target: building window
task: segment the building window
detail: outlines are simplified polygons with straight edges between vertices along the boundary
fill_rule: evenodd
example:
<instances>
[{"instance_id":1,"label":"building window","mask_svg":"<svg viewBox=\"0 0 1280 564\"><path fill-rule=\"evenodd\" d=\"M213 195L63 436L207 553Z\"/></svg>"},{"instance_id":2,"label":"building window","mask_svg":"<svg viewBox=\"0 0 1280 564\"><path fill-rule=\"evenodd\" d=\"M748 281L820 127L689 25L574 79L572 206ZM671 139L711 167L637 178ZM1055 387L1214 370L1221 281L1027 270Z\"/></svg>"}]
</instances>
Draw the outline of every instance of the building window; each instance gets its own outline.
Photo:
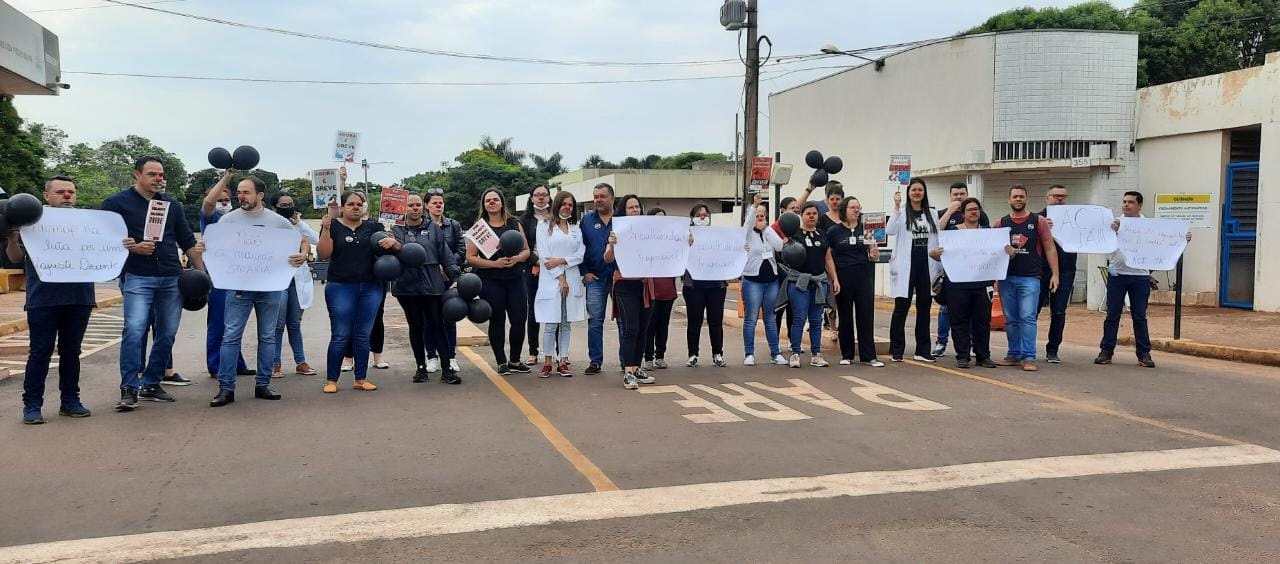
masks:
<instances>
[{"instance_id":1,"label":"building window","mask_svg":"<svg viewBox=\"0 0 1280 564\"><path fill-rule=\"evenodd\" d=\"M1109 141L1052 140L1054 141L1010 141L993 143L993 161L1044 160L1057 160L1090 157L1091 145L1104 145L1108 147L1108 154L1112 159L1116 153L1116 141Z\"/></svg>"}]
</instances>

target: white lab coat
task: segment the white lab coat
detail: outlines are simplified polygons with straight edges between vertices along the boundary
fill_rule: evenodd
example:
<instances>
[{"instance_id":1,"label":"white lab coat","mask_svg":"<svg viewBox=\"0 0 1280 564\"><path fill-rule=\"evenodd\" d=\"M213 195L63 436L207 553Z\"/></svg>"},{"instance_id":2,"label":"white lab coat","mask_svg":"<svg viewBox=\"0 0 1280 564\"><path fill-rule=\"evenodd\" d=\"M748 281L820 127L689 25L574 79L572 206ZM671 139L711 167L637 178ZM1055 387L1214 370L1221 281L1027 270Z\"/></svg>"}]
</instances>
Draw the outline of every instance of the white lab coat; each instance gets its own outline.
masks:
<instances>
[{"instance_id":1,"label":"white lab coat","mask_svg":"<svg viewBox=\"0 0 1280 564\"><path fill-rule=\"evenodd\" d=\"M886 226L886 235L895 236L892 256L889 263L890 275L890 297L897 298L907 298L910 284L912 240L911 232L906 223L907 214L903 210L891 211ZM931 283L942 270L941 263L929 257L929 279ZM938 237L936 232L931 232L928 237L927 249L938 248ZM937 213L931 208L928 213L932 213L936 223ZM904 206L909 204L904 201Z\"/></svg>"},{"instance_id":2,"label":"white lab coat","mask_svg":"<svg viewBox=\"0 0 1280 564\"><path fill-rule=\"evenodd\" d=\"M571 224L567 234L555 227L548 236L548 222L540 221L537 225L537 245L536 253L539 258L539 268L538 285L534 301L535 320L540 323L580 322L586 318L586 295L579 269L585 254L585 246L580 228ZM558 278L565 274L569 287L569 296L562 297ZM544 261L550 257L565 258L567 265L548 267ZM563 298L568 319L562 319L561 303Z\"/></svg>"}]
</instances>

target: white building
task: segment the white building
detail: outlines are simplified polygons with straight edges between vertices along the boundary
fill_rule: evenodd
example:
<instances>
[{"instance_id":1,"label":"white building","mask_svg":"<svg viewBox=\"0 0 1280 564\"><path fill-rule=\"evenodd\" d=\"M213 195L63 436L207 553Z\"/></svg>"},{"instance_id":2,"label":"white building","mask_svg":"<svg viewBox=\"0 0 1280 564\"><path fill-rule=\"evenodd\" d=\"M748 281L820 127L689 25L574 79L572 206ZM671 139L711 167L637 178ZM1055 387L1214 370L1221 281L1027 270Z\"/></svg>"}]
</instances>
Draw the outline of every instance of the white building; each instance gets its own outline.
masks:
<instances>
[{"instance_id":1,"label":"white building","mask_svg":"<svg viewBox=\"0 0 1280 564\"><path fill-rule=\"evenodd\" d=\"M613 186L616 198L633 193L639 196L647 211L656 207L661 208L670 216L688 216L694 205L700 202L707 204L711 212L713 225L740 225L734 198L738 176L732 162L723 163L697 162L692 170L624 169L583 169L567 172L551 179L550 183L559 187L552 190L553 195L560 190L570 191L585 212L592 209L594 187L602 182ZM516 210L526 209L528 194L516 196Z\"/></svg>"}]
</instances>

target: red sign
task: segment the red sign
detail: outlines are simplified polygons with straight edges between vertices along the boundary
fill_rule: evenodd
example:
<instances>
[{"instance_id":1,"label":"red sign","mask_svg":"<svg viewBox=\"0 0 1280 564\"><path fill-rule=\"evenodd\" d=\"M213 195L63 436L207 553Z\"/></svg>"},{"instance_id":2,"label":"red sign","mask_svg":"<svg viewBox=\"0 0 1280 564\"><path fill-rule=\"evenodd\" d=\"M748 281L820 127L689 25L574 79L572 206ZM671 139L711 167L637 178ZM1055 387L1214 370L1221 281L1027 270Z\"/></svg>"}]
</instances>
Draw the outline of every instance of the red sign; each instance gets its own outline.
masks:
<instances>
[{"instance_id":1,"label":"red sign","mask_svg":"<svg viewBox=\"0 0 1280 564\"><path fill-rule=\"evenodd\" d=\"M772 173L773 157L752 157L751 164L750 189L752 192L764 189L769 183Z\"/></svg>"},{"instance_id":2,"label":"red sign","mask_svg":"<svg viewBox=\"0 0 1280 564\"><path fill-rule=\"evenodd\" d=\"M383 189L382 194L380 209L379 221L385 225L403 225L407 208L407 204L408 190L397 188L390 187Z\"/></svg>"}]
</instances>

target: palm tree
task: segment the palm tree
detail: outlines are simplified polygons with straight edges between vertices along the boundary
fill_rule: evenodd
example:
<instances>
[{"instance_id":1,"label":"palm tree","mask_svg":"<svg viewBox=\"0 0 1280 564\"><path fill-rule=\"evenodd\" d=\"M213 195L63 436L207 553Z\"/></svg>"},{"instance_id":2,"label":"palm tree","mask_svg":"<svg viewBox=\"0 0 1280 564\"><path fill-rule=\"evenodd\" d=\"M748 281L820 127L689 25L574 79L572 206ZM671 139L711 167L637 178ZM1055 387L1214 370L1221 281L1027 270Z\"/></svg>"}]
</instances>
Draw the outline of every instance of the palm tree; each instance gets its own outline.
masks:
<instances>
[{"instance_id":1,"label":"palm tree","mask_svg":"<svg viewBox=\"0 0 1280 564\"><path fill-rule=\"evenodd\" d=\"M557 176L565 172L564 166L562 164L562 157L561 153L557 152L548 157L544 157L534 154L530 155L536 169L550 177Z\"/></svg>"},{"instance_id":2,"label":"palm tree","mask_svg":"<svg viewBox=\"0 0 1280 564\"><path fill-rule=\"evenodd\" d=\"M521 165L526 156L526 152L517 150L512 147L513 139L509 137L496 142L488 135L484 135L481 139L479 148L483 150L492 152L510 164L515 165Z\"/></svg>"}]
</instances>

